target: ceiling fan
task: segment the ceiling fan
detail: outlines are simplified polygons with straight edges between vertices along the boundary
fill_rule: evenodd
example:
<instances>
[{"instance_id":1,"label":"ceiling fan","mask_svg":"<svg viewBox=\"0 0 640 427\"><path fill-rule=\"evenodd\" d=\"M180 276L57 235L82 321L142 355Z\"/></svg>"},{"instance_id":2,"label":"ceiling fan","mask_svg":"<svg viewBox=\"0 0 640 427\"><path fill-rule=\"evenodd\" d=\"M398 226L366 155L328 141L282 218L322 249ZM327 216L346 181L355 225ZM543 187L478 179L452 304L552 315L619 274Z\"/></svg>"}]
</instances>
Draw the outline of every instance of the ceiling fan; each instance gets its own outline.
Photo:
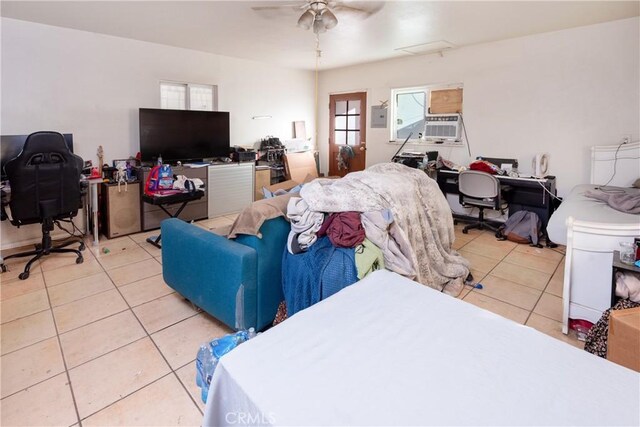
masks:
<instances>
[{"instance_id":1,"label":"ceiling fan","mask_svg":"<svg viewBox=\"0 0 640 427\"><path fill-rule=\"evenodd\" d=\"M312 29L315 34L323 33L330 29L335 27L338 23L338 19L336 15L343 16L352 16L358 19L365 19L379 11L384 6L384 2L380 1L370 1L348 2L321 0L311 0L301 4L285 4L270 6L260 6L252 7L253 10L268 17L279 17L289 11L302 12L298 19L297 26L306 30Z\"/></svg>"}]
</instances>

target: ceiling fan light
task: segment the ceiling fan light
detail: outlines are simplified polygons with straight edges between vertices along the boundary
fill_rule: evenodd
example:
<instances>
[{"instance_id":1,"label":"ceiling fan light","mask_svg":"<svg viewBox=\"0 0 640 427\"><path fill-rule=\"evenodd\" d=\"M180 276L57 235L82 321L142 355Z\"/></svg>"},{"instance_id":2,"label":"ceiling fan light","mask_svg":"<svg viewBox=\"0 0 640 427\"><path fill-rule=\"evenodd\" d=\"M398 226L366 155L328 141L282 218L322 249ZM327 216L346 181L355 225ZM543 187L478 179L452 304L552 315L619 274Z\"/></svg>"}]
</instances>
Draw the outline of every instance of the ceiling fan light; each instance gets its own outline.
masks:
<instances>
[{"instance_id":1,"label":"ceiling fan light","mask_svg":"<svg viewBox=\"0 0 640 427\"><path fill-rule=\"evenodd\" d=\"M331 29L335 27L338 23L337 17L328 9L327 10L326 8L322 14L322 20L324 24L326 29Z\"/></svg>"},{"instance_id":2,"label":"ceiling fan light","mask_svg":"<svg viewBox=\"0 0 640 427\"><path fill-rule=\"evenodd\" d=\"M325 24L320 16L318 16L313 23L313 33L318 34L326 32L326 28Z\"/></svg>"},{"instance_id":3,"label":"ceiling fan light","mask_svg":"<svg viewBox=\"0 0 640 427\"><path fill-rule=\"evenodd\" d=\"M312 11L310 10L306 10L300 17L298 21L297 26L306 30L310 29L312 25L313 24L314 24L315 17Z\"/></svg>"}]
</instances>

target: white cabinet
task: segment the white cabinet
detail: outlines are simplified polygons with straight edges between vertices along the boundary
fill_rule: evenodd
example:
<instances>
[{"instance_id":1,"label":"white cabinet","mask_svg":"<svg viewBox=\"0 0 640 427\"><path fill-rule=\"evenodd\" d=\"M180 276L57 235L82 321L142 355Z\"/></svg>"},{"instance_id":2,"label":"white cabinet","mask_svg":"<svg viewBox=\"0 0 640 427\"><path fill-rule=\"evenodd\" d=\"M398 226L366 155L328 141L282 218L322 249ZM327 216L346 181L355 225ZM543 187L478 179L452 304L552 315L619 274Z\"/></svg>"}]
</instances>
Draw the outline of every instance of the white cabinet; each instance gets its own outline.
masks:
<instances>
[{"instance_id":1,"label":"white cabinet","mask_svg":"<svg viewBox=\"0 0 640 427\"><path fill-rule=\"evenodd\" d=\"M208 167L208 217L211 218L219 216L238 212L253 202L254 192L254 182L255 166L251 161L247 163L239 163L212 165Z\"/></svg>"}]
</instances>

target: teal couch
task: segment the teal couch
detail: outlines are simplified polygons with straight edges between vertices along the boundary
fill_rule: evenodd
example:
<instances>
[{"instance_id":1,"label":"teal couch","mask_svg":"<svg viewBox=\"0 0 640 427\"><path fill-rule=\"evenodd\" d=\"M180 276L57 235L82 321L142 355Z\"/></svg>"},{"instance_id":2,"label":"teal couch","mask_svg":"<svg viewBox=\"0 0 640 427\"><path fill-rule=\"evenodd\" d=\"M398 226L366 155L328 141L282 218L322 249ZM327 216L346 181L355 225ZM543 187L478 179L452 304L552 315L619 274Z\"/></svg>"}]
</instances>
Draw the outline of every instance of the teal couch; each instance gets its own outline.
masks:
<instances>
[{"instance_id":1,"label":"teal couch","mask_svg":"<svg viewBox=\"0 0 640 427\"><path fill-rule=\"evenodd\" d=\"M283 217L267 220L260 229L262 237L240 235L234 241L178 219L168 219L161 223L163 276L166 283L181 295L203 310L232 328L237 330L252 327L262 330L271 324L275 316L279 303L283 300L282 285L282 256L290 229L290 225Z\"/></svg>"}]
</instances>

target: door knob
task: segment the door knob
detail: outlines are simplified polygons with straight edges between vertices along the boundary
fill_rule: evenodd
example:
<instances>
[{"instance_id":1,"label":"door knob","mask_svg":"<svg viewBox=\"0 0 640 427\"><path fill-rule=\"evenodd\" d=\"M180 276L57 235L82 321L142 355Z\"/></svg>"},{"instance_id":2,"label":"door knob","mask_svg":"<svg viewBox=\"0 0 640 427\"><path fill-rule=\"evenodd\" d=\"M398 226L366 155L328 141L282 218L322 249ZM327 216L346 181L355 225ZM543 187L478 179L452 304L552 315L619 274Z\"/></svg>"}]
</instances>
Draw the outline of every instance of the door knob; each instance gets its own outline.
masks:
<instances>
[{"instance_id":1,"label":"door knob","mask_svg":"<svg viewBox=\"0 0 640 427\"><path fill-rule=\"evenodd\" d=\"M366 147L364 146L360 146L359 150L362 151L366 151Z\"/></svg>"}]
</instances>

